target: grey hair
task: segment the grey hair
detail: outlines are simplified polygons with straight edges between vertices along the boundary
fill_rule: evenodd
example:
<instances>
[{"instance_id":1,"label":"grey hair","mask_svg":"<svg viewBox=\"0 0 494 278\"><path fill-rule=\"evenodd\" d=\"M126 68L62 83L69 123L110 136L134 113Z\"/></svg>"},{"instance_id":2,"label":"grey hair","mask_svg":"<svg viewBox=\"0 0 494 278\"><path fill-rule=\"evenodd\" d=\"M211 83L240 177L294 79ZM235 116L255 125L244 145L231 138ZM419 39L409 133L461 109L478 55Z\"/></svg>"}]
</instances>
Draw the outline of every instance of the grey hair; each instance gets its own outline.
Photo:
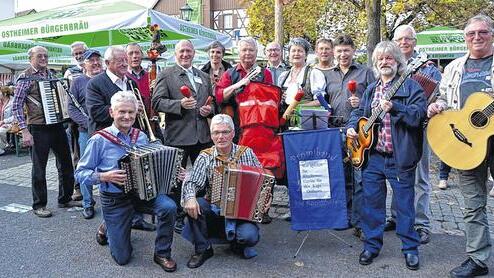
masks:
<instances>
[{"instance_id":1,"label":"grey hair","mask_svg":"<svg viewBox=\"0 0 494 278\"><path fill-rule=\"evenodd\" d=\"M229 129L234 130L234 124L231 117L229 115L225 114L218 114L212 117L210 128L211 133L213 130L213 126L215 125L222 124L226 124L231 128Z\"/></svg>"},{"instance_id":2,"label":"grey hair","mask_svg":"<svg viewBox=\"0 0 494 278\"><path fill-rule=\"evenodd\" d=\"M212 49L219 48L224 56L225 52L225 48L219 41L215 41L211 43L207 50L210 51Z\"/></svg>"},{"instance_id":3,"label":"grey hair","mask_svg":"<svg viewBox=\"0 0 494 278\"><path fill-rule=\"evenodd\" d=\"M132 43L128 43L125 47L124 50L125 48L125 52L127 52L128 48L132 46L137 46L141 52L142 53L143 53L142 48L139 44L135 42L130 42Z\"/></svg>"},{"instance_id":4,"label":"grey hair","mask_svg":"<svg viewBox=\"0 0 494 278\"><path fill-rule=\"evenodd\" d=\"M179 48L182 44L186 44L184 43L190 44L191 47L192 45L192 47L195 51L193 44L190 40L186 39L182 39L184 40L180 40L175 46L175 52L177 52Z\"/></svg>"},{"instance_id":5,"label":"grey hair","mask_svg":"<svg viewBox=\"0 0 494 278\"><path fill-rule=\"evenodd\" d=\"M118 91L118 92L114 94L111 98L110 103L111 101L111 108L114 109L116 108L117 104L127 102L131 102L135 105L136 111L138 108L138 103L137 99L135 95L132 91Z\"/></svg>"},{"instance_id":6,"label":"grey hair","mask_svg":"<svg viewBox=\"0 0 494 278\"><path fill-rule=\"evenodd\" d=\"M111 46L107 48L104 54L104 59L105 61L109 61L113 59L114 57L115 52L120 51L124 52L125 54L125 49L121 46Z\"/></svg>"},{"instance_id":7,"label":"grey hair","mask_svg":"<svg viewBox=\"0 0 494 278\"><path fill-rule=\"evenodd\" d=\"M37 45L39 46L35 46L29 49L27 53L30 59L31 58L34 53L40 51L38 50L43 50L48 53L48 51L45 47L41 46Z\"/></svg>"},{"instance_id":8,"label":"grey hair","mask_svg":"<svg viewBox=\"0 0 494 278\"><path fill-rule=\"evenodd\" d=\"M310 49L311 51L311 46L309 42L303 38L292 38L289 43L288 46L288 51L290 51L291 47L294 46L298 46L302 47L305 51L306 55L309 54Z\"/></svg>"},{"instance_id":9,"label":"grey hair","mask_svg":"<svg viewBox=\"0 0 494 278\"><path fill-rule=\"evenodd\" d=\"M83 50L87 50L88 48L85 42L79 41L75 41L77 42L73 42L70 46L72 48L76 47L77 46L81 46L85 49Z\"/></svg>"},{"instance_id":10,"label":"grey hair","mask_svg":"<svg viewBox=\"0 0 494 278\"><path fill-rule=\"evenodd\" d=\"M244 43L248 44L254 47L257 52L258 47L257 49L257 44L255 40L251 37L244 37L246 38L242 38L238 43L238 47L240 47L241 44Z\"/></svg>"},{"instance_id":11,"label":"grey hair","mask_svg":"<svg viewBox=\"0 0 494 278\"><path fill-rule=\"evenodd\" d=\"M494 25L493 20L488 16L483 14L479 14L470 18L466 23L464 29L468 26L474 22L478 22L478 21L486 23L490 29L490 31L494 33Z\"/></svg>"},{"instance_id":12,"label":"grey hair","mask_svg":"<svg viewBox=\"0 0 494 278\"><path fill-rule=\"evenodd\" d=\"M407 66L406 60L399 47L395 42L389 41L383 41L377 44L372 55L372 59L373 67L376 77L379 78L380 74L377 65L378 61L377 60L378 56L384 54L388 54L392 56L396 60L397 64L397 74L402 74L406 70Z\"/></svg>"},{"instance_id":13,"label":"grey hair","mask_svg":"<svg viewBox=\"0 0 494 278\"><path fill-rule=\"evenodd\" d=\"M410 31L411 34L413 39L415 39L417 38L415 29L410 25L408 24L404 24L406 25L401 25L396 28L394 32L393 39L394 41L396 38L396 34L400 32L406 31Z\"/></svg>"}]
</instances>

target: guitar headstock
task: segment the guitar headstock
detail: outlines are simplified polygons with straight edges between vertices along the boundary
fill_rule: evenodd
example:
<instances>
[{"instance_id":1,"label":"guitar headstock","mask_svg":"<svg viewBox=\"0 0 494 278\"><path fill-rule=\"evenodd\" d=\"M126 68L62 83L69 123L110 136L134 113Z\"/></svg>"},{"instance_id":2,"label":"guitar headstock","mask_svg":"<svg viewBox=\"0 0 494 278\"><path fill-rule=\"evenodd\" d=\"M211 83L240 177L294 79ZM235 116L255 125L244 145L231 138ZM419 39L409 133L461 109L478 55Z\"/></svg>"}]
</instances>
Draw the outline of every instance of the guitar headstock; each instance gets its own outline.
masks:
<instances>
[{"instance_id":1,"label":"guitar headstock","mask_svg":"<svg viewBox=\"0 0 494 278\"><path fill-rule=\"evenodd\" d=\"M424 52L420 52L422 53L419 53L417 57L416 57L408 64L407 71L408 74L414 73L416 71L424 64L428 61L428 57L426 53Z\"/></svg>"}]
</instances>

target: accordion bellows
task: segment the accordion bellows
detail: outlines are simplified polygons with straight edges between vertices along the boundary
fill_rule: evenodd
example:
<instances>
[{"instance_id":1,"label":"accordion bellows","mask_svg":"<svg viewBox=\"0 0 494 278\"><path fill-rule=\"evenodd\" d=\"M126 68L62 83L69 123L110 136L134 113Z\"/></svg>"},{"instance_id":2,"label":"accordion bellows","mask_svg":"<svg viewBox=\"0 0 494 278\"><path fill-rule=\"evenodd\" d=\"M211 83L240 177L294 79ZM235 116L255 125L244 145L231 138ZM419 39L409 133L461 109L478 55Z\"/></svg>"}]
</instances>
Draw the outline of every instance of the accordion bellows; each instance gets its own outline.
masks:
<instances>
[{"instance_id":1,"label":"accordion bellows","mask_svg":"<svg viewBox=\"0 0 494 278\"><path fill-rule=\"evenodd\" d=\"M264 169L250 166L240 165L235 167L225 167L223 171L216 169L214 173L211 191L211 203L220 207L220 215L224 216L225 218L261 222L263 213L268 207L275 181L274 176L268 173Z\"/></svg>"},{"instance_id":2,"label":"accordion bellows","mask_svg":"<svg viewBox=\"0 0 494 278\"><path fill-rule=\"evenodd\" d=\"M127 177L126 183L123 187L124 193L135 192L141 200L150 200L154 198L159 194L169 194L172 189L177 186L177 176L180 170L183 153L182 149L167 146L157 143L149 143L151 144L136 147L128 151L126 155L119 159L118 163L120 168L126 171Z\"/></svg>"}]
</instances>

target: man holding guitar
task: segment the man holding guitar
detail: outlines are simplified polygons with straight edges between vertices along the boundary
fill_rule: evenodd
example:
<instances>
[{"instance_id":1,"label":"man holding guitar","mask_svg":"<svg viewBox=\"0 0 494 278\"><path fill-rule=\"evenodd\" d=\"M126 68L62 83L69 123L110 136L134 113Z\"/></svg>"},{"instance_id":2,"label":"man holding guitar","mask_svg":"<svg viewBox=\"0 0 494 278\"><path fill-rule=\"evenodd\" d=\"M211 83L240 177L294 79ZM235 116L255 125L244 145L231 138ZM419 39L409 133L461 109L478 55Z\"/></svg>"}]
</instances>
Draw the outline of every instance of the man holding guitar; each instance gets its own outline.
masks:
<instances>
[{"instance_id":1,"label":"man holding guitar","mask_svg":"<svg viewBox=\"0 0 494 278\"><path fill-rule=\"evenodd\" d=\"M426 111L426 101L422 89L418 83L405 77L412 72L406 70L407 64L399 48L394 42L384 41L377 45L372 56L373 65L377 76L377 81L370 84L363 95L358 109L353 110L347 126L347 136L356 142L358 138L367 137L375 138L369 147L367 157L362 165L363 199L361 225L365 236L363 252L359 255L359 263L363 265L371 264L382 248L386 208L386 179L393 189L393 199L396 204L397 216L397 234L402 242L402 251L405 257L406 267L416 271L419 267L419 259L418 255L419 237L414 228L415 219L414 196L415 169L420 159L422 151L422 126ZM363 121L373 122L377 119L379 124L375 123L368 129L361 125Z\"/></svg>"},{"instance_id":2,"label":"man holding guitar","mask_svg":"<svg viewBox=\"0 0 494 278\"><path fill-rule=\"evenodd\" d=\"M494 25L492 19L484 15L477 15L467 21L464 31L464 37L468 50L466 55L451 62L446 68L440 86L441 97L428 107L428 116L431 117L447 108L458 109L462 108L466 109L476 96L471 93L478 92L488 92L483 97L487 99L478 103L474 108L480 109L493 102L492 96L494 85L493 38ZM488 274L488 268L486 263L490 255L491 247L489 232L489 228L486 211L487 191L486 184L488 161L492 154L492 141L485 140L482 144L474 144L486 146L488 141L491 147L487 146L487 155L479 165L471 169L460 171L460 187L465 203L464 217L465 223L467 260L450 272L451 277L472 277ZM459 140L461 144L480 136L469 136L466 127L459 130L454 130L455 135L461 132L465 136L463 141ZM466 113L464 122L468 123L470 113ZM431 141L431 136L427 135L432 148L436 152ZM430 124L428 132L432 132L433 128ZM492 134L493 127L487 124ZM486 136L489 130L484 130ZM455 138L460 139L460 134Z\"/></svg>"}]
</instances>

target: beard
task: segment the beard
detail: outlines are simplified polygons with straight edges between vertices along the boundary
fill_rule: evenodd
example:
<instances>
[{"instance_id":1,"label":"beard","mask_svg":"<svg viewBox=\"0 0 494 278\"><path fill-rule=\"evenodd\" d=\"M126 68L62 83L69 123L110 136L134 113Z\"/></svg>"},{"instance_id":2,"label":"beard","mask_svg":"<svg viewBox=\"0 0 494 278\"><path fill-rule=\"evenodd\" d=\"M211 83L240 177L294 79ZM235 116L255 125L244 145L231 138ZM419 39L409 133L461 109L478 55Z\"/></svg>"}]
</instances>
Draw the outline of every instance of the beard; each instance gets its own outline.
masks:
<instances>
[{"instance_id":1,"label":"beard","mask_svg":"<svg viewBox=\"0 0 494 278\"><path fill-rule=\"evenodd\" d=\"M394 76L397 72L397 68L398 66L396 64L389 67L380 68L379 71L379 73L383 76Z\"/></svg>"}]
</instances>

